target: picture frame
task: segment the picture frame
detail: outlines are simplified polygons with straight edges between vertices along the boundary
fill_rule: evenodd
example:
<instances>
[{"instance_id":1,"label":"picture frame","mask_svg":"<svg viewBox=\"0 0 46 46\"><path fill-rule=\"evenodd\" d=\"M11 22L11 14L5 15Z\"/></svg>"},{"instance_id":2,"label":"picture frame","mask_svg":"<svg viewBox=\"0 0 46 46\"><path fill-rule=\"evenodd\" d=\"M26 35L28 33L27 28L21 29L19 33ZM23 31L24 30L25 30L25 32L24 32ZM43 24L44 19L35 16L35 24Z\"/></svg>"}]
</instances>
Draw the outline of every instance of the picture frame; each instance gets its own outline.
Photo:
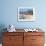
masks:
<instances>
[{"instance_id":1,"label":"picture frame","mask_svg":"<svg viewBox=\"0 0 46 46\"><path fill-rule=\"evenodd\" d=\"M18 21L35 21L35 8L29 7L19 7L18 10L18 15L17 18L18 16Z\"/></svg>"}]
</instances>

